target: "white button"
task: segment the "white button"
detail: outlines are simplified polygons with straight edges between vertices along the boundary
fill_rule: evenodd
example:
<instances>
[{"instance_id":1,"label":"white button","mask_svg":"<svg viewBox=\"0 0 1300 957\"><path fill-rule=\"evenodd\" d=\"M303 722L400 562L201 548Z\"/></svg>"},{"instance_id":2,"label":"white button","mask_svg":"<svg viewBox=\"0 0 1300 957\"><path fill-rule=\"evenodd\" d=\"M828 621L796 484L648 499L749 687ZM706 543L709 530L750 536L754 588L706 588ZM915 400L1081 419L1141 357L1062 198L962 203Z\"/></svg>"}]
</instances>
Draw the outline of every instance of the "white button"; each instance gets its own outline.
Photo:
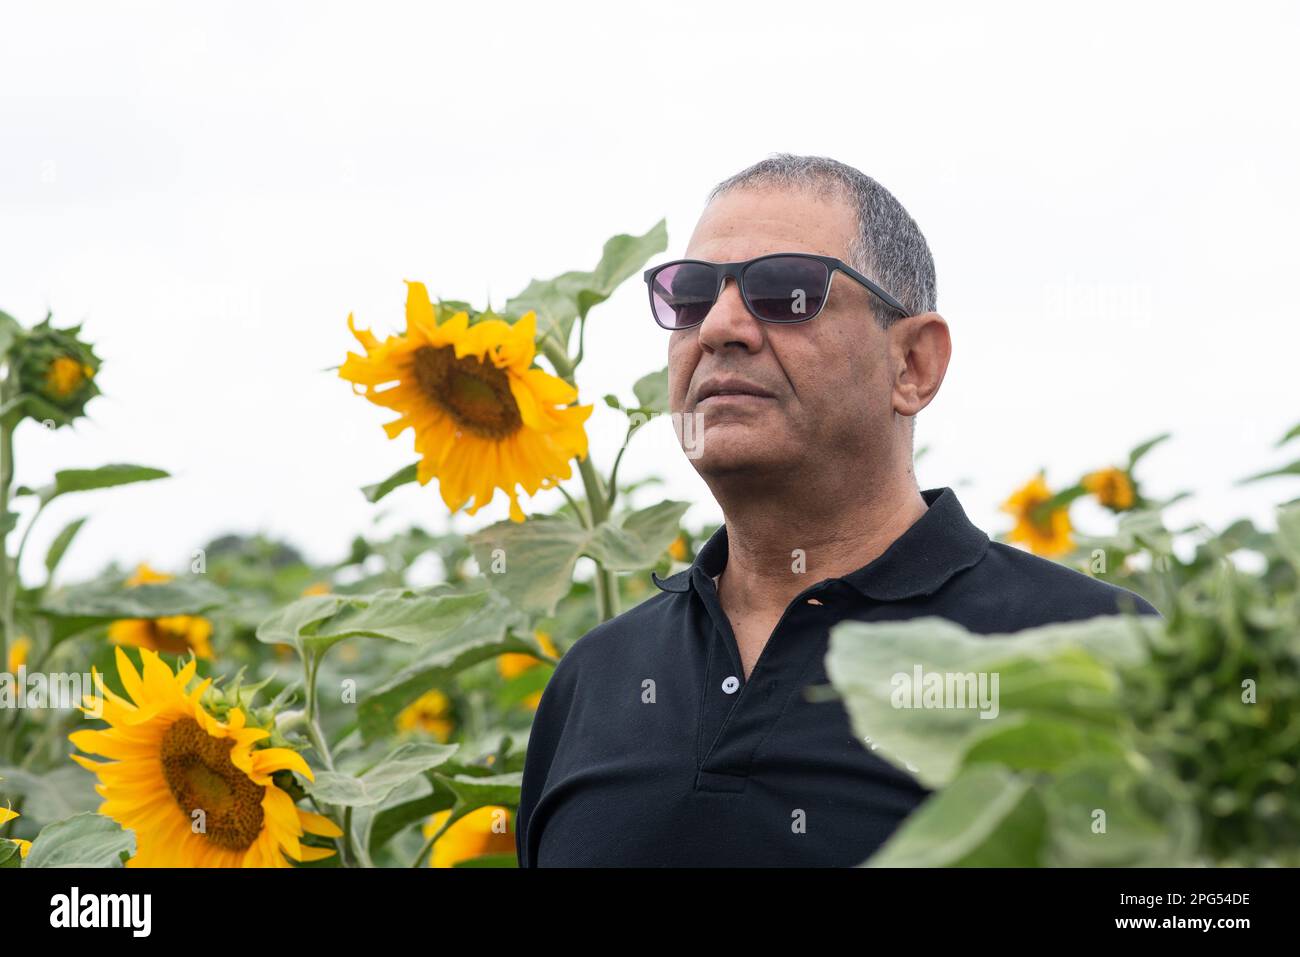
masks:
<instances>
[{"instance_id":1,"label":"white button","mask_svg":"<svg viewBox=\"0 0 1300 957\"><path fill-rule=\"evenodd\" d=\"M814 605L823 605L823 602L818 599L814 598L810 598L807 600L807 604Z\"/></svg>"},{"instance_id":2,"label":"white button","mask_svg":"<svg viewBox=\"0 0 1300 957\"><path fill-rule=\"evenodd\" d=\"M727 694L733 694L738 690L740 683L736 676L729 676L722 682L722 690Z\"/></svg>"}]
</instances>

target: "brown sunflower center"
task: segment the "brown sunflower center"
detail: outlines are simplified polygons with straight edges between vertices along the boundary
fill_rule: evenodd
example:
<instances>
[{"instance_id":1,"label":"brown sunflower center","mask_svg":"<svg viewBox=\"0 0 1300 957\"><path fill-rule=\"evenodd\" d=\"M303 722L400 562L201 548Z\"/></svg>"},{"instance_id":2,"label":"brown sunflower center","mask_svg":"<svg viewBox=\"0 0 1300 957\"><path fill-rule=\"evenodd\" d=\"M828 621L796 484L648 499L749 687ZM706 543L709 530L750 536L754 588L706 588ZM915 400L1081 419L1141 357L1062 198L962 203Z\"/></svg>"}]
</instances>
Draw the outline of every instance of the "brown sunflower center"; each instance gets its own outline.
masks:
<instances>
[{"instance_id":1,"label":"brown sunflower center","mask_svg":"<svg viewBox=\"0 0 1300 957\"><path fill-rule=\"evenodd\" d=\"M163 738L161 759L164 776L176 801L192 822L201 820L204 835L215 844L230 850L244 850L251 846L261 832L264 821L262 802L266 787L255 783L230 760L230 752L235 742L228 738L216 738L206 733L194 719L186 717L174 723ZM194 811L203 811L202 817L196 817Z\"/></svg>"},{"instance_id":2,"label":"brown sunflower center","mask_svg":"<svg viewBox=\"0 0 1300 957\"><path fill-rule=\"evenodd\" d=\"M522 428L522 418L511 391L507 374L489 362L484 362L473 356L455 357L454 347L438 347L426 346L414 351L414 369L416 381L423 393L445 411L461 429L489 439L503 439Z\"/></svg>"},{"instance_id":3,"label":"brown sunflower center","mask_svg":"<svg viewBox=\"0 0 1300 957\"><path fill-rule=\"evenodd\" d=\"M171 654L183 654L189 651L190 645L187 630L172 620L148 620L146 625L152 643L148 647Z\"/></svg>"}]
</instances>

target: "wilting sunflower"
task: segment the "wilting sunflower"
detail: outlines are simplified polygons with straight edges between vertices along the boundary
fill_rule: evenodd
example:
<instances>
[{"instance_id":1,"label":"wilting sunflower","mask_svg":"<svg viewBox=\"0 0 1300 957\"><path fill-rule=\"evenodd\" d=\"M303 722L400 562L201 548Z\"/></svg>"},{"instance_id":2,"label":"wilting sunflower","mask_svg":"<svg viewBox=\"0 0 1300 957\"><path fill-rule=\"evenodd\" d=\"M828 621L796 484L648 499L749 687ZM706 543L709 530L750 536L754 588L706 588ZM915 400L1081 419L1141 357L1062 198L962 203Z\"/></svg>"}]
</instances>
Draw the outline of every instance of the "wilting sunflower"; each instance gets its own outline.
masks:
<instances>
[{"instance_id":1,"label":"wilting sunflower","mask_svg":"<svg viewBox=\"0 0 1300 957\"><path fill-rule=\"evenodd\" d=\"M20 816L18 813L7 807L0 807L0 827ZM8 838L18 846L21 859L26 858L31 849L31 842L29 841L16 838Z\"/></svg>"},{"instance_id":2,"label":"wilting sunflower","mask_svg":"<svg viewBox=\"0 0 1300 957\"><path fill-rule=\"evenodd\" d=\"M1074 545L1071 535L1071 526L1067 506L1059 506L1044 510L1043 506L1054 497L1041 472L1010 496L1000 508L1016 517L1015 527L1007 534L1008 541L1025 543L1034 553L1047 557L1054 557L1068 553Z\"/></svg>"},{"instance_id":3,"label":"wilting sunflower","mask_svg":"<svg viewBox=\"0 0 1300 957\"><path fill-rule=\"evenodd\" d=\"M88 696L82 710L92 714L101 704L108 729L75 731L68 738L81 751L110 759L98 762L73 753L72 758L100 778L95 790L106 799L98 811L136 833L137 850L128 867L290 867L288 859L312 862L332 855L334 850L301 844L305 832L334 838L342 831L325 816L299 809L291 796L273 782L272 773L290 769L312 780L314 774L300 754L289 748L255 748L270 732L247 725L242 709L231 708L224 723L208 713L199 701L212 679L206 679L187 692L197 666L193 659L175 674L153 650L141 649L143 673L138 673L123 649L115 649L119 677L131 701L126 700L105 687L101 673L92 671L99 697Z\"/></svg>"},{"instance_id":4,"label":"wilting sunflower","mask_svg":"<svg viewBox=\"0 0 1300 957\"><path fill-rule=\"evenodd\" d=\"M454 823L434 844L431 853L431 867L445 868L489 854L513 854L516 850L510 812L505 807L485 806L472 811ZM451 814L450 810L438 812L423 826L423 834L427 838L435 834Z\"/></svg>"},{"instance_id":5,"label":"wilting sunflower","mask_svg":"<svg viewBox=\"0 0 1300 957\"><path fill-rule=\"evenodd\" d=\"M1128 510L1135 505L1135 491L1130 475L1124 470L1113 467L1089 473L1081 479L1081 483L1086 490L1095 495L1100 504L1116 512Z\"/></svg>"},{"instance_id":6,"label":"wilting sunflower","mask_svg":"<svg viewBox=\"0 0 1300 957\"><path fill-rule=\"evenodd\" d=\"M369 330L358 330L349 314L348 327L366 350L366 356L349 353L338 374L372 402L401 414L383 427L391 439L413 427L416 450L421 456L416 475L421 485L437 476L444 504L454 513L472 498L471 515L492 500L498 487L510 498L510 519L520 522L526 519L517 499L517 485L530 495L572 476L569 459L586 457L588 446L584 425L593 407L570 405L578 396L570 384L532 365L535 354L535 315L530 311L513 324L490 318L471 325L464 310L441 321L443 309L433 307L423 283L408 282L405 333L380 342Z\"/></svg>"},{"instance_id":7,"label":"wilting sunflower","mask_svg":"<svg viewBox=\"0 0 1300 957\"><path fill-rule=\"evenodd\" d=\"M186 654L192 649L198 657L210 660L213 656L210 641L212 626L208 619L198 616L177 615L151 619L124 619L109 623L108 636L113 643L175 654ZM175 576L155 571L145 563L141 563L134 574L125 582L128 587L171 581Z\"/></svg>"}]
</instances>

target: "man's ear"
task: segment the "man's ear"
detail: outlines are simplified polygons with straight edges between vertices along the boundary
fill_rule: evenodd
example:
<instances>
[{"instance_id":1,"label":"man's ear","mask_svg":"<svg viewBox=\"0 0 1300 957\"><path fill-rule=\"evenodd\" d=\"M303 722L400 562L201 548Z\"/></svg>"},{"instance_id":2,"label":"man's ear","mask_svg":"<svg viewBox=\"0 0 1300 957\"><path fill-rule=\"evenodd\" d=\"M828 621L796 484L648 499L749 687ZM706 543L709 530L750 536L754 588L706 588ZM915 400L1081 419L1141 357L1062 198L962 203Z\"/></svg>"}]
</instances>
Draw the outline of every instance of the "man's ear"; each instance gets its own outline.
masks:
<instances>
[{"instance_id":1,"label":"man's ear","mask_svg":"<svg viewBox=\"0 0 1300 957\"><path fill-rule=\"evenodd\" d=\"M947 322L936 312L927 312L895 321L889 330L894 373L893 390L893 410L902 416L915 416L931 402L942 384L951 357L951 339Z\"/></svg>"}]
</instances>

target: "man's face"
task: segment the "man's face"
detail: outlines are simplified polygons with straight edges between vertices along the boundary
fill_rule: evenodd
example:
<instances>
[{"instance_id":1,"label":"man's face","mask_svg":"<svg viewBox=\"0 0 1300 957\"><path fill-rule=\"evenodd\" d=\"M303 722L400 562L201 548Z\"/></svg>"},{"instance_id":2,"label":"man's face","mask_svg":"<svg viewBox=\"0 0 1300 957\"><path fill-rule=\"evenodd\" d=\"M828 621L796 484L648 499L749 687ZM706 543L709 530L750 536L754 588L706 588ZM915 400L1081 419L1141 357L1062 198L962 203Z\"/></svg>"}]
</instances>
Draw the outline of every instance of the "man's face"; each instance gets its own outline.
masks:
<instances>
[{"instance_id":1,"label":"man's face","mask_svg":"<svg viewBox=\"0 0 1300 957\"><path fill-rule=\"evenodd\" d=\"M669 334L669 392L672 412L701 415L694 440L701 454L691 460L702 477L723 477L746 471L775 474L792 481L807 469L818 470L856 462L883 448L893 416L886 332L875 322L870 292L844 274L836 272L823 311L810 321L781 325L760 322L747 311L734 281L727 281L717 302L700 325ZM848 250L858 228L854 211L845 201L800 190L736 189L715 199L701 215L684 257L715 262L742 261L773 252L810 252L849 260ZM770 397L730 396L700 399L700 390L712 377L735 377L768 393Z\"/></svg>"}]
</instances>

